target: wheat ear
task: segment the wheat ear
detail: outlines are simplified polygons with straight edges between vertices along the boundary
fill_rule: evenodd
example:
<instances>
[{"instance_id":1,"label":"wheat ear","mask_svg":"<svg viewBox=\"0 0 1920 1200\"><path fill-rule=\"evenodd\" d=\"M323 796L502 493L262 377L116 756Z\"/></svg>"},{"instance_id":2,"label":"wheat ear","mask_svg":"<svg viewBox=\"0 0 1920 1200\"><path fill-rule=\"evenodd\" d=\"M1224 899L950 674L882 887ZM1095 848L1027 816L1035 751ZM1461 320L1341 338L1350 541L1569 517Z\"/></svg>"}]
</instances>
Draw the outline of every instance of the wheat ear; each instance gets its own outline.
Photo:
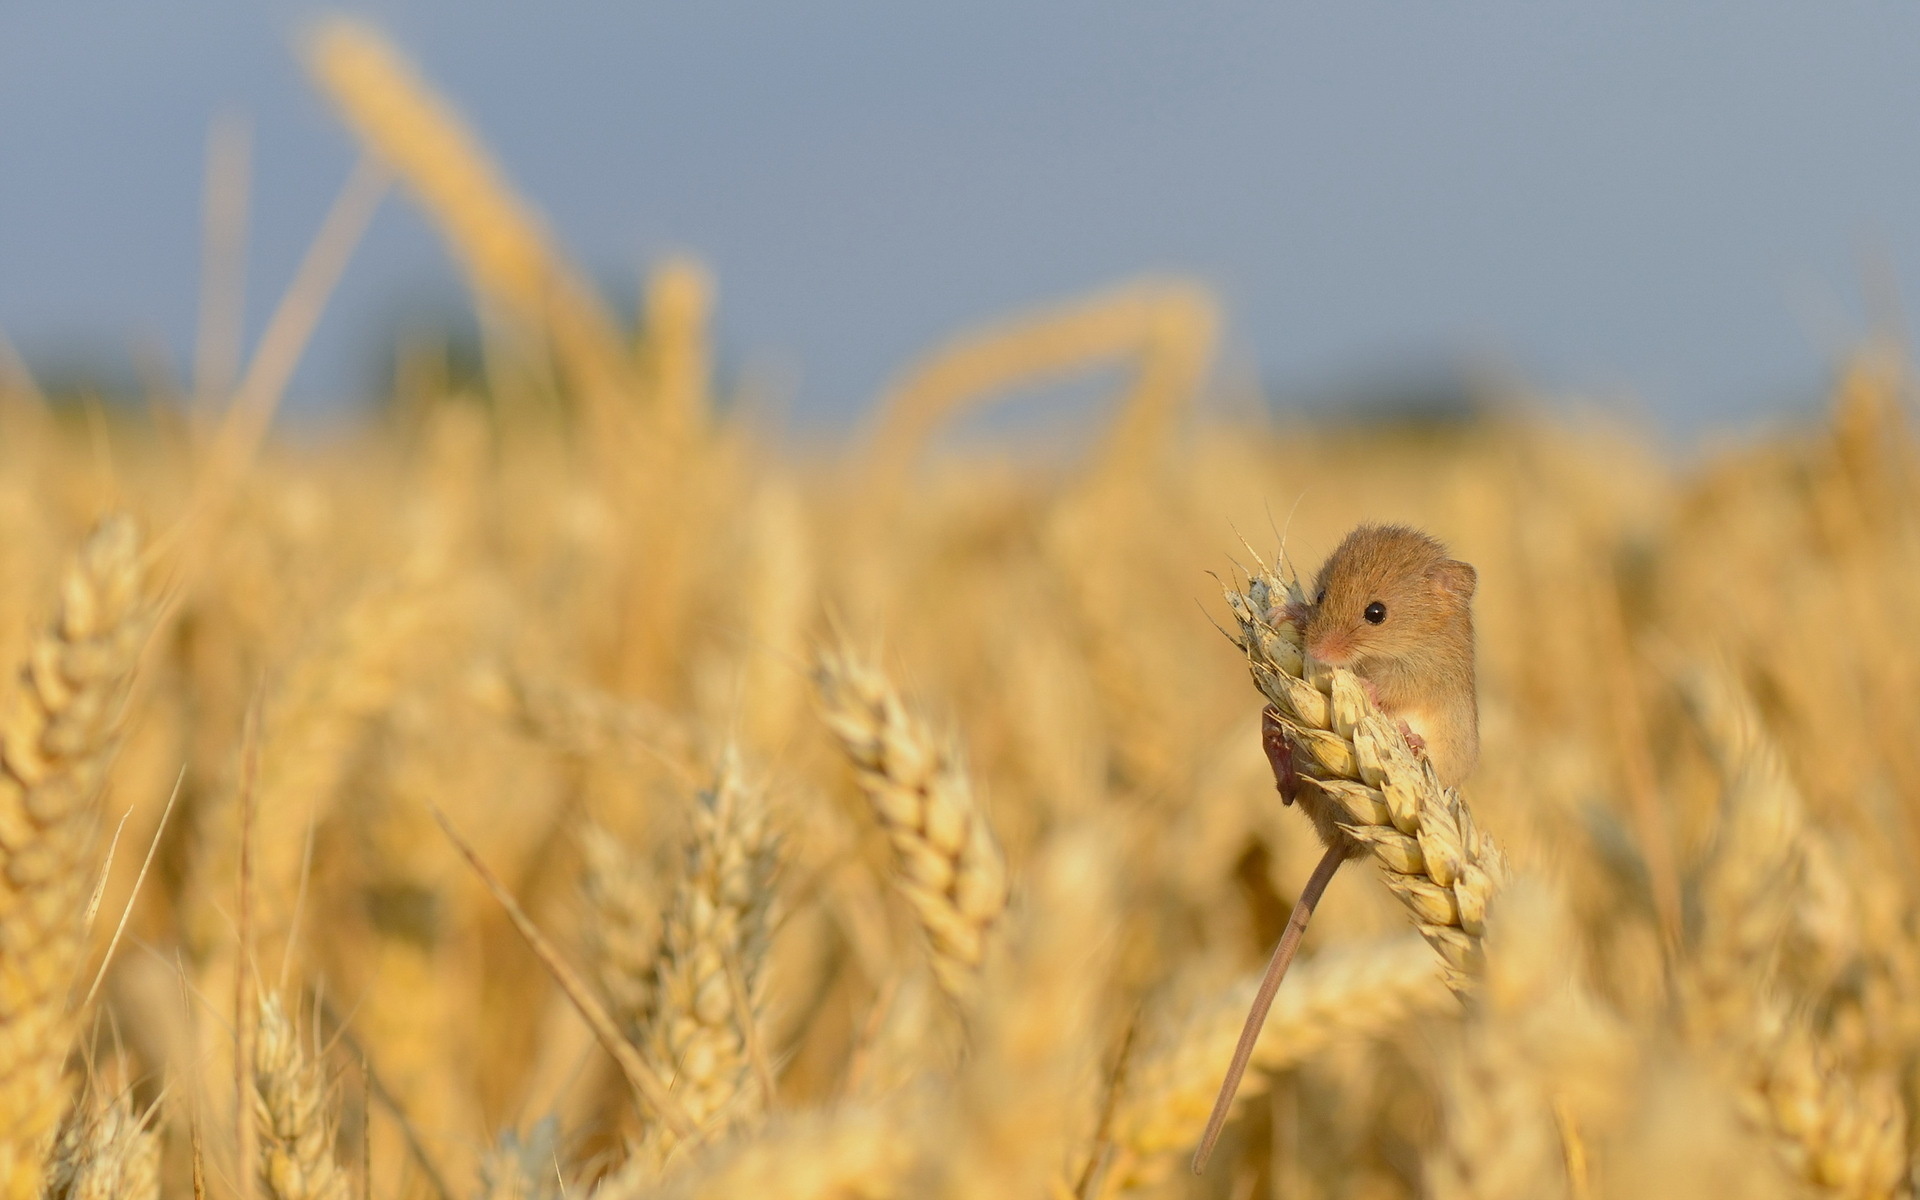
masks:
<instances>
[{"instance_id":1,"label":"wheat ear","mask_svg":"<svg viewBox=\"0 0 1920 1200\"><path fill-rule=\"evenodd\" d=\"M762 797L743 782L737 760L729 752L712 787L698 796L684 870L663 920L649 1010L643 1021L642 1048L662 1077L674 1080L674 1090L692 1120L707 1134L744 1122L764 1110L770 1098L754 1079L754 1060L778 848ZM659 1166L682 1140L664 1125L655 1125L640 1151ZM739 975L745 997L737 997L729 975Z\"/></svg>"},{"instance_id":2,"label":"wheat ear","mask_svg":"<svg viewBox=\"0 0 1920 1200\"><path fill-rule=\"evenodd\" d=\"M1343 1040L1383 1035L1422 1013L1456 1005L1429 950L1409 934L1372 945L1326 952L1295 966L1260 1032L1251 1063L1266 1073L1286 1069ZM1195 1008L1161 1014L1150 1027L1146 1044L1130 1068L1128 1089L1115 1114L1113 1140L1121 1156L1110 1174L1122 1185L1155 1179L1173 1150L1193 1144L1204 1126L1218 1086L1219 1065L1232 1051L1260 976L1254 974ZM1259 1093L1264 1083L1258 1076L1238 1093L1243 1097Z\"/></svg>"},{"instance_id":3,"label":"wheat ear","mask_svg":"<svg viewBox=\"0 0 1920 1200\"><path fill-rule=\"evenodd\" d=\"M1745 1116L1774 1134L1776 1148L1792 1171L1829 1195L1861 1200L1905 1194L1905 1108L1893 1081L1872 1073L1852 1076L1835 1069L1804 1011L1798 1011L1782 996L1775 961L1776 945L1795 905L1804 901L1806 845L1819 831L1809 828L1803 798L1766 726L1738 681L1724 670L1697 672L1684 680L1684 691L1727 783L1715 849L1695 883L1700 913L1684 984L1694 1034L1718 1041L1738 1074Z\"/></svg>"},{"instance_id":4,"label":"wheat ear","mask_svg":"<svg viewBox=\"0 0 1920 1200\"><path fill-rule=\"evenodd\" d=\"M347 1173L338 1163L334 1149L335 1126L329 1090L322 1068L308 1058L278 996L269 993L260 996L253 1064L255 1120L259 1131L261 1183L272 1200L350 1200L352 1190Z\"/></svg>"},{"instance_id":5,"label":"wheat ear","mask_svg":"<svg viewBox=\"0 0 1920 1200\"><path fill-rule=\"evenodd\" d=\"M0 727L0 1197L24 1200L40 1192L44 1157L66 1101L62 1075L72 1036L67 993L82 957L97 799L115 745L121 709L146 632L148 612L142 596L138 538L130 520L120 516L103 522L84 543L65 579L58 618L36 638Z\"/></svg>"},{"instance_id":6,"label":"wheat ear","mask_svg":"<svg viewBox=\"0 0 1920 1200\"><path fill-rule=\"evenodd\" d=\"M1462 989L1480 962L1487 909L1506 872L1504 856L1489 835L1478 829L1459 794L1441 786L1429 763L1415 758L1394 723L1377 710L1353 673L1308 662L1303 656L1300 630L1282 615L1289 606L1306 604L1297 582L1263 568L1242 590L1227 586L1224 594L1239 628L1229 635L1245 653L1254 682L1271 703L1294 748L1297 767L1304 779L1299 801L1326 836L1344 836L1368 851L1421 933L1446 962L1448 983Z\"/></svg>"},{"instance_id":7,"label":"wheat ear","mask_svg":"<svg viewBox=\"0 0 1920 1200\"><path fill-rule=\"evenodd\" d=\"M1852 1200L1882 1200L1910 1196L1906 1144L1907 1119L1896 1082L1881 1075L1852 1076L1838 1069L1815 1036L1805 1013L1791 1013L1773 1004L1754 1017L1743 1059L1749 1068L1743 1105L1750 1117L1776 1134L1776 1148L1790 1169L1829 1196Z\"/></svg>"},{"instance_id":8,"label":"wheat ear","mask_svg":"<svg viewBox=\"0 0 1920 1200\"><path fill-rule=\"evenodd\" d=\"M45 1192L46 1200L158 1200L160 1152L156 1137L135 1112L129 1095L124 1091L104 1106L77 1104L62 1125L56 1141Z\"/></svg>"},{"instance_id":9,"label":"wheat ear","mask_svg":"<svg viewBox=\"0 0 1920 1200\"><path fill-rule=\"evenodd\" d=\"M907 708L886 676L840 647L822 652L814 675L827 722L855 768L861 787L894 850L895 884L916 913L929 940L933 970L945 993L967 1003L975 992L989 937L1007 902L1005 863L951 740L938 739L926 723Z\"/></svg>"}]
</instances>

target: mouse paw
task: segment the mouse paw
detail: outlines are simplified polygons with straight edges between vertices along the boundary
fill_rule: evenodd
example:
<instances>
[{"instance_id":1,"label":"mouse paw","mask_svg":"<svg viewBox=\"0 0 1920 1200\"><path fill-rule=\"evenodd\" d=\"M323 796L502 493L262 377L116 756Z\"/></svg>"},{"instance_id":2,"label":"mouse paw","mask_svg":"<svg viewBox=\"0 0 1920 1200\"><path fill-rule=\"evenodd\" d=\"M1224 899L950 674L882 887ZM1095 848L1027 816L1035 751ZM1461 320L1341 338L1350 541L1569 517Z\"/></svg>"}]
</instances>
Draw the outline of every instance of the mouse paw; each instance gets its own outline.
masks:
<instances>
[{"instance_id":1,"label":"mouse paw","mask_svg":"<svg viewBox=\"0 0 1920 1200\"><path fill-rule=\"evenodd\" d=\"M1262 712L1262 745L1274 774L1276 788L1285 806L1294 802L1297 778L1293 763L1292 748L1278 714L1272 706L1268 706Z\"/></svg>"},{"instance_id":2,"label":"mouse paw","mask_svg":"<svg viewBox=\"0 0 1920 1200\"><path fill-rule=\"evenodd\" d=\"M1427 758L1427 746L1423 737L1412 729L1404 720L1397 725L1409 748L1417 758Z\"/></svg>"},{"instance_id":3,"label":"mouse paw","mask_svg":"<svg viewBox=\"0 0 1920 1200\"><path fill-rule=\"evenodd\" d=\"M1305 603L1295 602L1289 603L1279 610L1277 615L1279 620L1292 623L1296 628L1304 631L1308 623L1310 612L1309 608Z\"/></svg>"}]
</instances>

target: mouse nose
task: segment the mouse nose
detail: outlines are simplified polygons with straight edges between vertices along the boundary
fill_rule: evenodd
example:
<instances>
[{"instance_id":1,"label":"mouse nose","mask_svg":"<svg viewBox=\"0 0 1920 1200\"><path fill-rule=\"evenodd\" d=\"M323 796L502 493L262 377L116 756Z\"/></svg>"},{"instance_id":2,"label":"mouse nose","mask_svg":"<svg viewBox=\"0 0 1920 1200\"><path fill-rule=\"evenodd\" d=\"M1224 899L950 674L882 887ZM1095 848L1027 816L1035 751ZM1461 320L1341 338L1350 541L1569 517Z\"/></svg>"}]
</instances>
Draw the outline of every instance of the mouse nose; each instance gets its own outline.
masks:
<instances>
[{"instance_id":1,"label":"mouse nose","mask_svg":"<svg viewBox=\"0 0 1920 1200\"><path fill-rule=\"evenodd\" d=\"M1349 665L1353 658L1353 649L1349 638L1332 633L1322 633L1309 639L1306 648L1308 656L1328 666L1343 667Z\"/></svg>"}]
</instances>

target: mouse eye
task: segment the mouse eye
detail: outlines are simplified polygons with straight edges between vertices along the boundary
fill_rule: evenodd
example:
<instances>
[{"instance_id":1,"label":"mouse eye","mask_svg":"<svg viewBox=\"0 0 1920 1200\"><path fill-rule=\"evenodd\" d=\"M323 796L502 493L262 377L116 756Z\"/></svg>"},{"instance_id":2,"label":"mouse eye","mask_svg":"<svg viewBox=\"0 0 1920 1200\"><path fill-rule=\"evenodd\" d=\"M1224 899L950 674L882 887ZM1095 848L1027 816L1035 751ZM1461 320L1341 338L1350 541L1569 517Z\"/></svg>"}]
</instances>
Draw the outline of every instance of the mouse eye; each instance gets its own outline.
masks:
<instances>
[{"instance_id":1,"label":"mouse eye","mask_svg":"<svg viewBox=\"0 0 1920 1200\"><path fill-rule=\"evenodd\" d=\"M1385 605L1378 600L1368 605L1363 614L1365 620L1374 625L1382 624L1386 620L1387 612Z\"/></svg>"},{"instance_id":2,"label":"mouse eye","mask_svg":"<svg viewBox=\"0 0 1920 1200\"><path fill-rule=\"evenodd\" d=\"M1326 592L1324 588L1319 591L1313 602L1314 606L1317 607L1324 605L1326 597Z\"/></svg>"}]
</instances>

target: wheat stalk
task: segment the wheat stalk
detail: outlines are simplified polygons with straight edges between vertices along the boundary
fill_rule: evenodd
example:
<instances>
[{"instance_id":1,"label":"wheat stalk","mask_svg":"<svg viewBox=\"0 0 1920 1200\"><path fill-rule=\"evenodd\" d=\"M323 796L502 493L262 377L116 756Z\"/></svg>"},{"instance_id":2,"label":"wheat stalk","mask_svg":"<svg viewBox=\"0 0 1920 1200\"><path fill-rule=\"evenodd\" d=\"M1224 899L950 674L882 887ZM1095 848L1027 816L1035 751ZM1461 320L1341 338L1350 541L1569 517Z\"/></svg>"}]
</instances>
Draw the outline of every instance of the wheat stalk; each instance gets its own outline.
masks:
<instances>
[{"instance_id":1,"label":"wheat stalk","mask_svg":"<svg viewBox=\"0 0 1920 1200\"><path fill-rule=\"evenodd\" d=\"M1303 783L1301 802L1332 846L1342 837L1371 854L1386 883L1409 912L1418 930L1445 962L1449 983L1463 989L1480 964L1487 908L1506 873L1505 857L1489 835L1477 828L1459 793L1441 786L1428 763L1415 758L1393 722L1378 711L1353 673L1304 659L1299 628L1283 615L1289 605L1306 606L1297 579L1280 577L1264 566L1243 589L1223 589L1238 628L1232 639L1245 652L1254 682L1272 705L1292 742Z\"/></svg>"},{"instance_id":2,"label":"wheat stalk","mask_svg":"<svg viewBox=\"0 0 1920 1200\"><path fill-rule=\"evenodd\" d=\"M334 1150L335 1122L330 1091L321 1066L309 1059L277 994L263 992L258 1003L258 1023L253 1062L255 1124L259 1130L261 1183L272 1200L351 1200L350 1178L337 1161Z\"/></svg>"},{"instance_id":3,"label":"wheat stalk","mask_svg":"<svg viewBox=\"0 0 1920 1200\"><path fill-rule=\"evenodd\" d=\"M1007 903L1005 863L951 741L939 739L922 719L907 708L886 676L842 647L821 652L814 675L826 721L854 766L862 789L893 850L896 887L915 912L929 940L932 968L945 993L965 1003L973 996L991 932Z\"/></svg>"},{"instance_id":4,"label":"wheat stalk","mask_svg":"<svg viewBox=\"0 0 1920 1200\"><path fill-rule=\"evenodd\" d=\"M0 1197L23 1200L38 1192L48 1143L65 1103L62 1076L73 1030L67 994L82 958L97 800L114 748L124 700L147 629L148 610L142 595L138 537L130 520L118 516L102 522L82 546L64 581L59 617L35 639L0 727Z\"/></svg>"},{"instance_id":5,"label":"wheat stalk","mask_svg":"<svg viewBox=\"0 0 1920 1200\"><path fill-rule=\"evenodd\" d=\"M1250 1061L1264 1072L1284 1071L1342 1040L1386 1035L1421 1014L1455 1005L1429 950L1418 939L1404 936L1371 945L1328 951L1295 966L1266 1020ZM1128 1072L1128 1087L1114 1118L1113 1140L1122 1155L1110 1174L1123 1185L1157 1178L1175 1150L1191 1147L1205 1125L1219 1083L1219 1064L1231 1055L1260 976L1253 974L1189 1011L1163 1013ZM1239 1090L1241 1099L1260 1093L1265 1082L1258 1074Z\"/></svg>"}]
</instances>

